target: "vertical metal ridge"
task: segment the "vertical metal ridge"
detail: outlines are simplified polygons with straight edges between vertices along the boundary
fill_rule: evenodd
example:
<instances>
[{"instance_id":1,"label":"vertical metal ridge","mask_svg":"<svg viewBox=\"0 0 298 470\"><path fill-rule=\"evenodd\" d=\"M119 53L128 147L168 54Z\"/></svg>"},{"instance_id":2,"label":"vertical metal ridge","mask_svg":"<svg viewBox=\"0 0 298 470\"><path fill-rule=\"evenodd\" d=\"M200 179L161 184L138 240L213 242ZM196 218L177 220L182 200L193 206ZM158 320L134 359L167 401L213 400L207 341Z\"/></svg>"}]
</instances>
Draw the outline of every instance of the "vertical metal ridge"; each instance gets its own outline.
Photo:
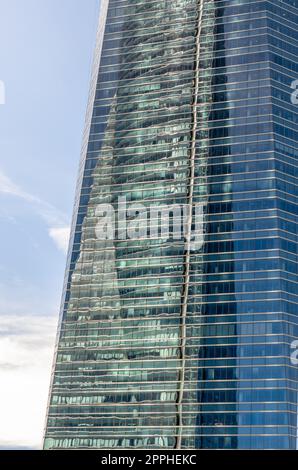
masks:
<instances>
[{"instance_id":1,"label":"vertical metal ridge","mask_svg":"<svg viewBox=\"0 0 298 470\"><path fill-rule=\"evenodd\" d=\"M197 117L197 108L199 92L199 77L200 75L199 62L201 47L201 39L202 21L204 5L204 0L200 0L198 12L198 24L195 47L196 51L195 60L195 80L192 119L193 117L193 123L191 135L191 145L189 163L190 174L189 179L188 208L188 213L186 229L185 267L183 288L181 313L180 332L181 341L180 346L180 352L181 364L179 374L179 383L180 383L177 400L177 423L178 429L175 449L181 449L182 436L183 402L185 379L185 364L186 360L185 356L186 344L186 322L188 302L189 286L190 261L191 241L191 233L193 218L193 197L194 191L195 169L196 143Z\"/></svg>"}]
</instances>

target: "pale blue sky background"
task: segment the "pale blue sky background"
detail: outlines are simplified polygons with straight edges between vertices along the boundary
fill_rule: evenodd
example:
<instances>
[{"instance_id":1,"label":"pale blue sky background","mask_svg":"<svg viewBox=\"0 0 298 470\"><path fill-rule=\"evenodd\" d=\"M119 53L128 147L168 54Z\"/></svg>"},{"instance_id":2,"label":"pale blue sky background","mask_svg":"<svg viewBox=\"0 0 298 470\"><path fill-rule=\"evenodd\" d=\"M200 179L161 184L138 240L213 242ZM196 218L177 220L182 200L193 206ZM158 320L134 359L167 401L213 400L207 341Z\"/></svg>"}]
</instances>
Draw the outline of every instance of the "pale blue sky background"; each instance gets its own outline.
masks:
<instances>
[{"instance_id":1,"label":"pale blue sky background","mask_svg":"<svg viewBox=\"0 0 298 470\"><path fill-rule=\"evenodd\" d=\"M0 222L1 226L0 271L0 383L0 448L39 447L49 376L49 364L52 357L53 340L60 301L65 264L65 235L70 222L86 106L89 88L89 82L98 16L99 0L0 0L0 80L6 84L6 104L0 106Z\"/></svg>"}]
</instances>

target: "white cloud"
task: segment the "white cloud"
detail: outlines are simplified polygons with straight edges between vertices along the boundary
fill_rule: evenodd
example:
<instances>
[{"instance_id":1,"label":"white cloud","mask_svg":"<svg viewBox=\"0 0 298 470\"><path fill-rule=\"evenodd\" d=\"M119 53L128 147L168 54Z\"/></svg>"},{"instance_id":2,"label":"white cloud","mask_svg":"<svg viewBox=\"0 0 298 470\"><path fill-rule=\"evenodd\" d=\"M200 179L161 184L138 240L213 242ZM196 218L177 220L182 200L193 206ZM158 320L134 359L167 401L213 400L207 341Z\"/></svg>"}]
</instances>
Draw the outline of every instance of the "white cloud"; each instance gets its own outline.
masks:
<instances>
[{"instance_id":1,"label":"white cloud","mask_svg":"<svg viewBox=\"0 0 298 470\"><path fill-rule=\"evenodd\" d=\"M43 431L49 386L57 322L54 317L30 316L17 316L3 315L0 319L0 409L0 448L18 448L22 447L41 448Z\"/></svg>"},{"instance_id":2,"label":"white cloud","mask_svg":"<svg viewBox=\"0 0 298 470\"><path fill-rule=\"evenodd\" d=\"M48 227L49 235L55 243L58 249L59 249L66 253L67 249L70 228L67 225L67 217L63 213L53 206L45 201L25 191L0 170L0 193L20 198L33 206L34 209L44 221Z\"/></svg>"},{"instance_id":3,"label":"white cloud","mask_svg":"<svg viewBox=\"0 0 298 470\"><path fill-rule=\"evenodd\" d=\"M70 228L68 227L64 227L60 228L52 228L48 231L50 236L54 241L58 248L62 250L65 253L67 253L68 246L70 233Z\"/></svg>"}]
</instances>

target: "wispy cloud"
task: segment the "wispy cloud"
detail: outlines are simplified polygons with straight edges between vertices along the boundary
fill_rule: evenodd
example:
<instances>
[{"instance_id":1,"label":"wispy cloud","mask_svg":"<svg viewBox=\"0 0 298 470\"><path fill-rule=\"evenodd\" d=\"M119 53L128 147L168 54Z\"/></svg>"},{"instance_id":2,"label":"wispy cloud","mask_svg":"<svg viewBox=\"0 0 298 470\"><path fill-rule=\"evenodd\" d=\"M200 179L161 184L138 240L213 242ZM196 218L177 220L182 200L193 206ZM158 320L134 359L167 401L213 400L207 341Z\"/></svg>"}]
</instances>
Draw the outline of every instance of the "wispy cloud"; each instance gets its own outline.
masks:
<instances>
[{"instance_id":1,"label":"wispy cloud","mask_svg":"<svg viewBox=\"0 0 298 470\"><path fill-rule=\"evenodd\" d=\"M19 198L30 204L47 225L49 235L55 243L58 249L59 249L66 253L68 244L69 232L70 231L66 216L54 206L39 198L25 191L18 185L13 182L4 172L0 170L0 193Z\"/></svg>"},{"instance_id":2,"label":"wispy cloud","mask_svg":"<svg viewBox=\"0 0 298 470\"><path fill-rule=\"evenodd\" d=\"M31 448L41 448L44 422L50 379L50 375L57 320L51 317L33 316L15 316L5 315L0 318L0 417L0 448L4 449Z\"/></svg>"},{"instance_id":3,"label":"wispy cloud","mask_svg":"<svg viewBox=\"0 0 298 470\"><path fill-rule=\"evenodd\" d=\"M0 192L20 197L26 199L26 200L31 199L31 196L22 191L17 185L12 182L12 180L1 171L0 172Z\"/></svg>"}]
</instances>

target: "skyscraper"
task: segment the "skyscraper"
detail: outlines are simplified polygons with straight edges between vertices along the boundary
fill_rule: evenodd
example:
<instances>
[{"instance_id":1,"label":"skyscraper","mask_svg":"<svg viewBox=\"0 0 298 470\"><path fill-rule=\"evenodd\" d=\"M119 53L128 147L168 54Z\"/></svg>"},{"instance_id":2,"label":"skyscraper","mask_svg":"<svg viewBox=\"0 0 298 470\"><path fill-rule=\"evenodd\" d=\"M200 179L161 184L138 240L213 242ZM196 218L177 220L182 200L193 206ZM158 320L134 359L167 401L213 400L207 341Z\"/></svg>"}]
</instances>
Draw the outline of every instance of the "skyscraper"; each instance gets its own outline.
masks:
<instances>
[{"instance_id":1,"label":"skyscraper","mask_svg":"<svg viewBox=\"0 0 298 470\"><path fill-rule=\"evenodd\" d=\"M298 106L292 96L298 74L297 55L298 1L293 0L102 0L97 44L61 311L61 317L48 411L44 448L233 449L295 449L297 437L297 367L290 362L291 343L298 338L297 241L297 134ZM150 227L143 231L144 209L150 209ZM181 237L173 236L180 208ZM104 220L112 223L106 225L106 237L99 234ZM196 207L202 210L200 224L196 226ZM199 230L201 238L199 244L190 237ZM163 231L168 222L172 229L170 234ZM113 208L112 216L106 217L109 207Z\"/></svg>"}]
</instances>

